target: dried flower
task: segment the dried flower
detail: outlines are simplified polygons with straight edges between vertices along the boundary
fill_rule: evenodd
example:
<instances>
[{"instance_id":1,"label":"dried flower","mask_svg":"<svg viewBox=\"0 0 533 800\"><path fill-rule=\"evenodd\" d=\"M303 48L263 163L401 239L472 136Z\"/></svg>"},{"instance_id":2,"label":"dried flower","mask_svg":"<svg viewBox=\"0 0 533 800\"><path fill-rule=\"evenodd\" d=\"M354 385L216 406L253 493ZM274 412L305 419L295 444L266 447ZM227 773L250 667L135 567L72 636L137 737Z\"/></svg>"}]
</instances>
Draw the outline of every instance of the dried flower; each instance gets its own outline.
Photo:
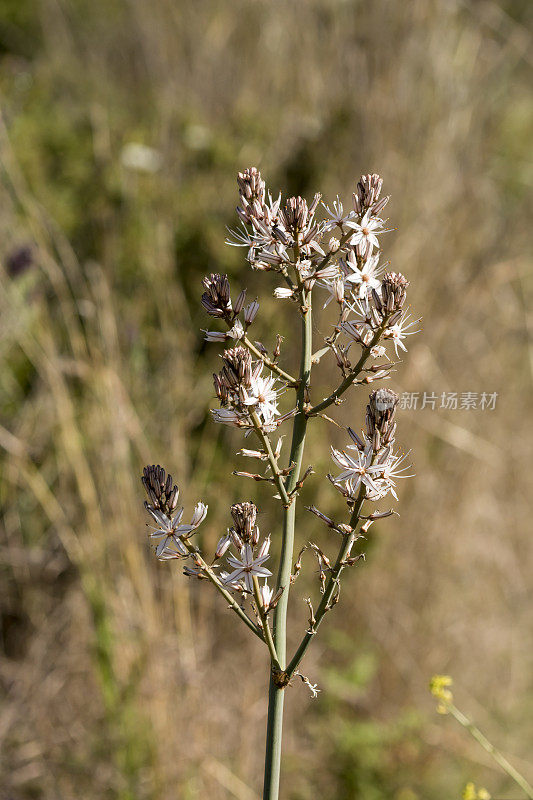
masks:
<instances>
[{"instance_id":1,"label":"dried flower","mask_svg":"<svg viewBox=\"0 0 533 800\"><path fill-rule=\"evenodd\" d=\"M232 427L242 428L245 427L251 427L246 415L238 412L233 409L225 408L220 409L213 409L211 412L214 422Z\"/></svg>"}]
</instances>

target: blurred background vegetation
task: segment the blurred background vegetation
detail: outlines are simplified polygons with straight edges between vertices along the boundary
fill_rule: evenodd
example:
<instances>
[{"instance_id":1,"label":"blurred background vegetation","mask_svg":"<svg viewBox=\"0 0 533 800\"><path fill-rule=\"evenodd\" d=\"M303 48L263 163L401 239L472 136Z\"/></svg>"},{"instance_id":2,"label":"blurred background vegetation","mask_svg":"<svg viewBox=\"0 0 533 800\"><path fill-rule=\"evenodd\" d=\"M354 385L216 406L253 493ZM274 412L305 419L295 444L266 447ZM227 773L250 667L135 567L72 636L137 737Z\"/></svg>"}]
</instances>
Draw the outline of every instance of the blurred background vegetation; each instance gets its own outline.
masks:
<instances>
[{"instance_id":1,"label":"blurred background vegetation","mask_svg":"<svg viewBox=\"0 0 533 800\"><path fill-rule=\"evenodd\" d=\"M340 605L326 622L303 670L324 690L314 702L300 683L289 691L283 797L289 799L450 800L469 778L506 797L515 791L449 718L437 718L426 684L434 671L454 674L457 699L532 781L533 671L531 496L531 299L532 5L526 0L416 0L410 2L343 0L0 0L0 256L0 468L1 736L0 797L4 800L188 800L257 799L263 760L267 666L264 652L203 584L190 584L172 565L155 563L146 542L140 473L144 463L160 462L175 475L188 509L200 498L211 504L202 544L211 549L228 523L229 503L250 497L256 488L230 476L241 437L211 424L207 415L218 348L202 342L201 276L209 271L228 271L234 286L265 297L256 327L269 347L276 329L289 334L293 322L271 298L272 276L249 273L242 252L224 246L225 226L234 222L236 170L256 164L275 192L350 196L361 171L383 175L394 232L384 239L386 257L411 280L410 301L424 326L391 384L398 392L499 392L495 411L406 410L399 415L400 441L413 452L417 478L401 488L401 516L373 528L365 562L346 579ZM344 438L318 422L306 458L317 470L306 491L325 512L339 512L340 500L321 477L329 468L327 442ZM294 590L292 629L295 642L306 621L305 594L316 589L310 563ZM342 423L359 426L365 398L354 391L337 416ZM318 521L303 517L299 537L334 547ZM278 519L268 511L269 491L258 491L262 528L276 536ZM336 377L331 364L317 378L316 396ZM316 322L317 343L327 331L328 314ZM288 335L284 354L289 365L295 355Z\"/></svg>"}]
</instances>

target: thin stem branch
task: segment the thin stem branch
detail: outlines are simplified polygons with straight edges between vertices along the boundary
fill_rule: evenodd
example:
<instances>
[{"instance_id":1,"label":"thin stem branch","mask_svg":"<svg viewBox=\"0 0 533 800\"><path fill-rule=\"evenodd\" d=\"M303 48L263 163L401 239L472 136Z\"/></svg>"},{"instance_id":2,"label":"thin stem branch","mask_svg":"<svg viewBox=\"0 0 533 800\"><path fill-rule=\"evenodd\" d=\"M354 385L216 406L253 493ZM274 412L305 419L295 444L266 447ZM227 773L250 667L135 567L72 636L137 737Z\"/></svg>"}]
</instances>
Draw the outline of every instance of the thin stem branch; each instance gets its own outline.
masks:
<instances>
[{"instance_id":1,"label":"thin stem branch","mask_svg":"<svg viewBox=\"0 0 533 800\"><path fill-rule=\"evenodd\" d=\"M335 390L325 399L307 411L308 416L314 416L338 401L342 394L352 385L359 375L365 364L370 354L371 349L377 344L387 326L388 318L387 316L376 331L370 343L364 347L360 358L357 363Z\"/></svg>"},{"instance_id":2,"label":"thin stem branch","mask_svg":"<svg viewBox=\"0 0 533 800\"><path fill-rule=\"evenodd\" d=\"M202 570L228 603L230 607L242 620L258 638L264 642L263 633L260 627L254 623L228 591L224 588L215 572L211 568L194 547L187 542L182 540L189 553L194 556L199 566L201 566Z\"/></svg>"},{"instance_id":3,"label":"thin stem branch","mask_svg":"<svg viewBox=\"0 0 533 800\"><path fill-rule=\"evenodd\" d=\"M362 484L350 518L351 533L344 536L336 561L325 589L324 594L315 614L315 622L306 632L300 644L285 671L287 679L291 678L298 667L305 653L317 631L322 619L329 610L336 591L338 591L340 576L346 564L346 560L349 556L354 543L357 537L357 527L365 497L365 486Z\"/></svg>"},{"instance_id":4,"label":"thin stem branch","mask_svg":"<svg viewBox=\"0 0 533 800\"><path fill-rule=\"evenodd\" d=\"M262 429L261 422L256 412L250 411L250 418L254 427L255 431L265 450L275 483L277 487L284 506L290 506L291 500L285 487L278 463L271 446L270 440Z\"/></svg>"},{"instance_id":5,"label":"thin stem branch","mask_svg":"<svg viewBox=\"0 0 533 800\"><path fill-rule=\"evenodd\" d=\"M299 384L299 381L285 371L274 362L262 353L249 339L245 334L240 341L258 358L262 361L265 366L285 381L287 382L290 387L297 388Z\"/></svg>"},{"instance_id":6,"label":"thin stem branch","mask_svg":"<svg viewBox=\"0 0 533 800\"><path fill-rule=\"evenodd\" d=\"M340 254L339 252L353 235L354 235L354 231L349 231L349 232L341 236L338 249L334 251L330 250L322 259L317 266L315 271L323 269L328 263L332 256Z\"/></svg>"},{"instance_id":7,"label":"thin stem branch","mask_svg":"<svg viewBox=\"0 0 533 800\"><path fill-rule=\"evenodd\" d=\"M446 703L446 708L454 717L471 735L485 750L493 759L512 779L524 792L529 799L533 800L533 787L529 783L507 760L503 755L486 737L469 718L465 715L452 703Z\"/></svg>"},{"instance_id":8,"label":"thin stem branch","mask_svg":"<svg viewBox=\"0 0 533 800\"><path fill-rule=\"evenodd\" d=\"M265 640L270 653L272 664L276 669L280 669L279 660L268 621L268 619L263 607L258 578L252 575L254 593L254 597L258 613L260 618Z\"/></svg>"}]
</instances>

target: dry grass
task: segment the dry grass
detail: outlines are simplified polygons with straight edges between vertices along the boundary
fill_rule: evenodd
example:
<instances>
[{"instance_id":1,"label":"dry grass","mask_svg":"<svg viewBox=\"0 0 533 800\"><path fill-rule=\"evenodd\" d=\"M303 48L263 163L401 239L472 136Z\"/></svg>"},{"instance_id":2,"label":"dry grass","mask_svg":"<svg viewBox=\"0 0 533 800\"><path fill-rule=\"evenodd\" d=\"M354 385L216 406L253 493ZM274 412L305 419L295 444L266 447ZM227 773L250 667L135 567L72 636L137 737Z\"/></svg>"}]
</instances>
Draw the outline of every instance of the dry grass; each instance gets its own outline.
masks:
<instances>
[{"instance_id":1,"label":"dry grass","mask_svg":"<svg viewBox=\"0 0 533 800\"><path fill-rule=\"evenodd\" d=\"M218 2L41 0L22 4L4 30L0 82L6 98L0 138L2 175L0 224L3 259L22 243L31 242L36 265L18 278L0 274L0 386L2 633L2 797L14 800L69 798L174 799L257 798L263 754L266 666L262 651L231 620L215 597L150 559L143 533L140 468L158 460L174 472L190 505L201 496L212 505L206 541L212 545L227 522L227 506L251 491L228 477L228 456L238 448L237 438L205 422L215 351L204 351L197 330L206 323L198 307L200 276L213 268L228 270L253 293L268 277L245 274L234 252L221 245L235 199L234 172L253 162L288 191L349 191L361 171L378 170L392 195L387 255L412 280L410 299L425 328L393 381L397 391L498 391L495 412L403 412L400 439L414 450L417 478L402 491L401 518L382 525L369 542L367 564L353 575L305 668L325 691L313 705L300 685L290 690L285 791L290 800L324 796L407 799L456 797L467 775L503 791L505 783L447 721L435 719L426 688L429 674L443 670L455 675L458 697L531 779L532 641L529 604L533 556L530 533L531 385L531 237L525 205L533 171L527 160L533 114L527 3L375 2L371 6L347 0ZM153 175L130 172L120 162L121 147L132 140L158 148L165 168ZM311 444L316 471L325 469L326 429L319 427ZM337 500L316 480L317 504L332 511ZM265 337L280 310L271 301L263 305ZM363 400L339 410L343 421L357 422ZM276 520L266 511L261 524L275 533ZM304 623L304 603L293 619L295 631Z\"/></svg>"}]
</instances>

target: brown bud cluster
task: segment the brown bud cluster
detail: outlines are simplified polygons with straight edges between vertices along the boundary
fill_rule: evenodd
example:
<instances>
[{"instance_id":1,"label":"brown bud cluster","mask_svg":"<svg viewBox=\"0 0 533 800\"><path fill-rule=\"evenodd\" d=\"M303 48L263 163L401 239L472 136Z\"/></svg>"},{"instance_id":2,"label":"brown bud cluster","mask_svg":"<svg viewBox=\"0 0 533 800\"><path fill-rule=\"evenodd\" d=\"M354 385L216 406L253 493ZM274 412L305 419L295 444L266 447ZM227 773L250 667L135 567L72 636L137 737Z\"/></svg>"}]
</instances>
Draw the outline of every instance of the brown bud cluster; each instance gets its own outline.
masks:
<instances>
[{"instance_id":1,"label":"brown bud cluster","mask_svg":"<svg viewBox=\"0 0 533 800\"><path fill-rule=\"evenodd\" d=\"M244 222L250 223L253 218L260 219L263 217L263 207L265 199L265 181L262 179L260 171L255 167L250 167L239 173L237 179L241 205L237 208L237 212Z\"/></svg>"},{"instance_id":2,"label":"brown bud cluster","mask_svg":"<svg viewBox=\"0 0 533 800\"><path fill-rule=\"evenodd\" d=\"M372 441L372 445L375 452L379 450L382 445L386 445L393 441L396 428L396 424L394 421L395 411L399 400L399 396L391 390L386 388L381 388L372 392L369 397L369 401L366 411L366 426L368 439Z\"/></svg>"},{"instance_id":3,"label":"brown bud cluster","mask_svg":"<svg viewBox=\"0 0 533 800\"><path fill-rule=\"evenodd\" d=\"M253 502L243 502L232 505L230 510L235 526L231 529L231 533L235 536L243 543L250 543L255 546L258 542L259 532L256 526L257 512L257 508Z\"/></svg>"},{"instance_id":4,"label":"brown bud cluster","mask_svg":"<svg viewBox=\"0 0 533 800\"><path fill-rule=\"evenodd\" d=\"M280 212L280 216L285 228L295 234L304 229L307 223L309 212L306 200L299 196L297 197L291 197L287 199L284 209Z\"/></svg>"},{"instance_id":5,"label":"brown bud cluster","mask_svg":"<svg viewBox=\"0 0 533 800\"><path fill-rule=\"evenodd\" d=\"M361 176L357 186L357 192L353 194L354 208L356 212L359 216L363 216L369 209L375 217L387 204L389 197L385 197L379 200L382 188L383 182L382 178L377 174L369 174Z\"/></svg>"},{"instance_id":6,"label":"brown bud cluster","mask_svg":"<svg viewBox=\"0 0 533 800\"><path fill-rule=\"evenodd\" d=\"M237 391L241 386L246 388L250 387L252 375L252 358L250 352L241 345L224 351L222 356L223 366L220 377L230 391Z\"/></svg>"},{"instance_id":7,"label":"brown bud cluster","mask_svg":"<svg viewBox=\"0 0 533 800\"><path fill-rule=\"evenodd\" d=\"M401 311L406 299L409 282L401 273L387 272L384 276L379 292L373 291L373 299L377 309L383 317L388 316L396 312Z\"/></svg>"},{"instance_id":8,"label":"brown bud cluster","mask_svg":"<svg viewBox=\"0 0 533 800\"><path fill-rule=\"evenodd\" d=\"M158 465L144 466L143 474L141 479L148 496L150 503L145 502L145 506L160 511L167 516L171 516L178 503L179 491L177 485L174 485L172 475L166 475L165 469Z\"/></svg>"},{"instance_id":9,"label":"brown bud cluster","mask_svg":"<svg viewBox=\"0 0 533 800\"><path fill-rule=\"evenodd\" d=\"M229 319L232 314L232 307L230 295L230 287L227 275L215 273L203 278L203 284L206 290L203 294L201 300L203 306L209 315L216 317Z\"/></svg>"},{"instance_id":10,"label":"brown bud cluster","mask_svg":"<svg viewBox=\"0 0 533 800\"><path fill-rule=\"evenodd\" d=\"M262 361L253 362L250 352L244 347L240 345L236 347L226 350L222 355L223 366L221 372L213 375L215 392L222 406L226 406L230 402L235 405L240 406L247 396L247 390L251 388L252 378L257 378L262 369Z\"/></svg>"},{"instance_id":11,"label":"brown bud cluster","mask_svg":"<svg viewBox=\"0 0 533 800\"><path fill-rule=\"evenodd\" d=\"M291 238L305 244L313 240L318 230L318 226L313 224L313 218L321 196L318 192L315 196L309 208L306 200L300 196L288 198L284 207L279 214L281 224L277 231L283 230L284 245L290 243Z\"/></svg>"}]
</instances>

